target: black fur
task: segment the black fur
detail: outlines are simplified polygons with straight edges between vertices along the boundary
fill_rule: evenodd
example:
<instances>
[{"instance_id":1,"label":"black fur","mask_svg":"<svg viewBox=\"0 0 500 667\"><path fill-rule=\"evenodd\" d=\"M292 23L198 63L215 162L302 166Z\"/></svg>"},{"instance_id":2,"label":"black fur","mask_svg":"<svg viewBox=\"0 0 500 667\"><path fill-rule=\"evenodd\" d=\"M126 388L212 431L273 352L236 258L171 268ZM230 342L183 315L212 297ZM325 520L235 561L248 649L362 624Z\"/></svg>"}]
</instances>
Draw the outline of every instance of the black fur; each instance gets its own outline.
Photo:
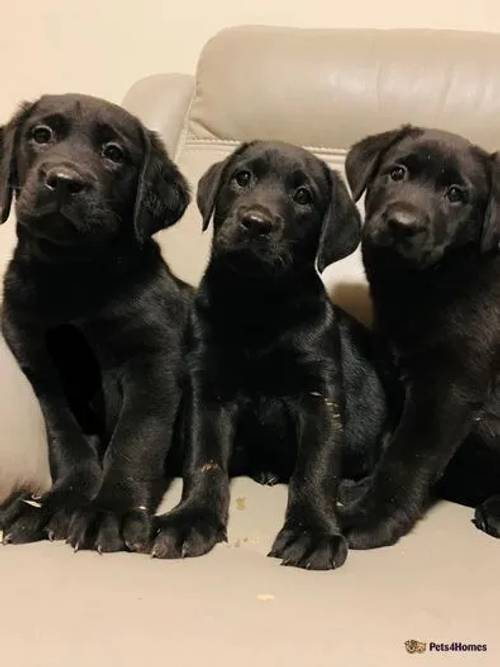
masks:
<instances>
[{"instance_id":1,"label":"black fur","mask_svg":"<svg viewBox=\"0 0 500 667\"><path fill-rule=\"evenodd\" d=\"M101 100L79 95L45 96L33 104L25 104L2 131L2 160L0 176L0 200L3 221L8 217L11 201L15 193L18 243L5 278L2 329L8 344L38 397L46 423L53 487L37 504L21 493L0 513L5 543L20 543L42 538L65 539L76 548L94 548L100 551L148 550L151 518L163 491L165 458L170 446L180 398L183 328L189 311L190 289L171 274L150 234L178 221L190 199L187 185L156 136L123 109Z\"/></svg>"},{"instance_id":2,"label":"black fur","mask_svg":"<svg viewBox=\"0 0 500 667\"><path fill-rule=\"evenodd\" d=\"M351 476L364 476L373 464L386 418L381 381L373 366L371 340L363 328L329 302L314 263L321 269L353 251L359 242L360 222L358 213L340 177L307 151L287 144L257 141L242 146L224 161L211 167L200 181L197 198L205 229L214 218L214 236L211 258L195 300L193 315L193 344L190 359L190 391L184 488L181 503L170 513L160 518L152 555L167 558L202 555L225 537L229 500L229 476L248 473L261 482L289 481L289 500L285 523L270 553L285 564L314 569L331 569L343 564L348 550L336 517L336 492L343 459ZM352 402L345 406L345 386L352 392ZM366 408L377 400L372 412Z\"/></svg>"},{"instance_id":3,"label":"black fur","mask_svg":"<svg viewBox=\"0 0 500 667\"><path fill-rule=\"evenodd\" d=\"M353 146L347 158L348 181L358 198L366 188L366 216L362 244L364 262L371 289L378 333L386 339L404 386L405 400L401 420L371 479L350 488L344 498L352 503L343 511L351 547L368 548L391 544L408 531L423 512L435 485L449 498L477 503L476 524L488 533L500 536L500 406L497 387L500 358L500 258L497 251L500 234L500 157L488 154L457 135L407 126L402 129L367 138Z\"/></svg>"}]
</instances>

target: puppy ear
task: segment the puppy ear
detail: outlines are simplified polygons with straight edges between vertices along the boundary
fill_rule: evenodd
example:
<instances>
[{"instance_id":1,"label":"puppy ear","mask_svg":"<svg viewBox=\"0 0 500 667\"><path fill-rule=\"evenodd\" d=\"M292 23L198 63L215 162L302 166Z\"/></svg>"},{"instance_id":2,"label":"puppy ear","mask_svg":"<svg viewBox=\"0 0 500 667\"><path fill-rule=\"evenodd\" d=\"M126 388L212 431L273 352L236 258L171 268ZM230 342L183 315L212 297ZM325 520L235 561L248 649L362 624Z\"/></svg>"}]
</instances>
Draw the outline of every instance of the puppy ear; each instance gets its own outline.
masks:
<instances>
[{"instance_id":1,"label":"puppy ear","mask_svg":"<svg viewBox=\"0 0 500 667\"><path fill-rule=\"evenodd\" d=\"M215 202L220 185L223 172L229 160L229 157L224 160L211 165L209 169L202 176L198 183L196 199L199 210L202 216L202 232L207 229L215 207Z\"/></svg>"},{"instance_id":2,"label":"puppy ear","mask_svg":"<svg viewBox=\"0 0 500 667\"><path fill-rule=\"evenodd\" d=\"M359 244L361 236L361 218L356 206L350 196L343 180L337 172L328 170L331 182L331 195L330 202L323 221L317 257L317 268L320 274L330 264L347 256L353 252Z\"/></svg>"},{"instance_id":3,"label":"puppy ear","mask_svg":"<svg viewBox=\"0 0 500 667\"><path fill-rule=\"evenodd\" d=\"M480 243L481 252L485 253L494 250L498 250L500 239L500 152L490 155L490 194L482 229Z\"/></svg>"},{"instance_id":4,"label":"puppy ear","mask_svg":"<svg viewBox=\"0 0 500 667\"><path fill-rule=\"evenodd\" d=\"M348 153L345 166L347 179L355 201L359 200L371 179L375 174L383 154L391 147L413 131L419 129L408 125L397 129L369 136L360 141L352 146Z\"/></svg>"},{"instance_id":5,"label":"puppy ear","mask_svg":"<svg viewBox=\"0 0 500 667\"><path fill-rule=\"evenodd\" d=\"M16 160L16 154L20 129L34 107L32 103L24 102L17 112L7 124L0 128L0 224L4 223L9 217L12 200L15 189L18 187L17 179Z\"/></svg>"},{"instance_id":6,"label":"puppy ear","mask_svg":"<svg viewBox=\"0 0 500 667\"><path fill-rule=\"evenodd\" d=\"M243 143L231 154L223 160L212 165L203 175L198 183L196 199L198 207L202 216L202 232L207 229L214 211L217 195L225 168L234 158L242 153L252 144L250 143Z\"/></svg>"},{"instance_id":7,"label":"puppy ear","mask_svg":"<svg viewBox=\"0 0 500 667\"><path fill-rule=\"evenodd\" d=\"M134 225L136 236L141 243L160 230L171 226L181 218L190 200L190 191L186 180L177 167L170 159L161 139L153 132L143 128L144 158L141 172L139 176L134 213Z\"/></svg>"}]
</instances>

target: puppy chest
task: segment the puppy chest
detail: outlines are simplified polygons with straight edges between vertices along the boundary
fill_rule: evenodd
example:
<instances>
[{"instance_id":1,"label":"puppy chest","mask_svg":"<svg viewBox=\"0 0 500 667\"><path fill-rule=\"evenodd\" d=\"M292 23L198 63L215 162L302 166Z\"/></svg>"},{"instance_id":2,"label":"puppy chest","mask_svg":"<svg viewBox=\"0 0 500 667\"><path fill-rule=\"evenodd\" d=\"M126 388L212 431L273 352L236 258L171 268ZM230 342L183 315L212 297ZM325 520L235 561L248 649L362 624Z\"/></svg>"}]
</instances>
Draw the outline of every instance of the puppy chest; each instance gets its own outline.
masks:
<instances>
[{"instance_id":1,"label":"puppy chest","mask_svg":"<svg viewBox=\"0 0 500 667\"><path fill-rule=\"evenodd\" d=\"M243 350L228 349L224 350L219 349L214 355L207 351L204 368L206 380L223 395L240 395L257 398L261 397L276 398L300 395L307 392L321 390L322 380L321 364L305 358L301 353L294 350L275 350L271 353L254 353Z\"/></svg>"},{"instance_id":2,"label":"puppy chest","mask_svg":"<svg viewBox=\"0 0 500 667\"><path fill-rule=\"evenodd\" d=\"M263 397L259 398L255 397L251 399L242 399L235 436L232 461L232 466L236 474L252 474L258 471L267 471L275 473L278 478L284 480L288 479L293 469L297 448L297 433L293 416L290 407L285 399Z\"/></svg>"}]
</instances>

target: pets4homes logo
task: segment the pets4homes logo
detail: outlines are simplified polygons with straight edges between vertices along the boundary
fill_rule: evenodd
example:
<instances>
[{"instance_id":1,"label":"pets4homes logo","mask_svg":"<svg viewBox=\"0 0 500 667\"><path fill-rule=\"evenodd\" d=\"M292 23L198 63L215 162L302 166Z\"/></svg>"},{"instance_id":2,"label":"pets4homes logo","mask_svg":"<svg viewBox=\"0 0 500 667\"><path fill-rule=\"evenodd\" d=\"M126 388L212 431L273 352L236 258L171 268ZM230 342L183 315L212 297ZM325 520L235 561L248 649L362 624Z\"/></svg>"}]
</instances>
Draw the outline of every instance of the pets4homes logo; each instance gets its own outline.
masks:
<instances>
[{"instance_id":1,"label":"pets4homes logo","mask_svg":"<svg viewBox=\"0 0 500 667\"><path fill-rule=\"evenodd\" d=\"M403 642L407 652L411 654L421 654L426 652L443 653L477 653L486 652L488 648L486 643L473 643L455 642L447 643L431 641L432 642L424 642L412 639Z\"/></svg>"}]
</instances>

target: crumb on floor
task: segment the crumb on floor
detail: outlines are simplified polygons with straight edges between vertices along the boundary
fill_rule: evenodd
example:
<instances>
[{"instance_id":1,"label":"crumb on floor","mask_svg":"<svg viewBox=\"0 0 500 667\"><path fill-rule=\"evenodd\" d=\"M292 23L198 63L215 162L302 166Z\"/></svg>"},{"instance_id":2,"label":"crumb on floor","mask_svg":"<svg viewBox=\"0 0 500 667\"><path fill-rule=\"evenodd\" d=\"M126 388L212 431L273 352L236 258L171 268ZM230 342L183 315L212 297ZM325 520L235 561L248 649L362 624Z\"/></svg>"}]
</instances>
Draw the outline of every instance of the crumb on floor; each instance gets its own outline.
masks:
<instances>
[{"instance_id":1,"label":"crumb on floor","mask_svg":"<svg viewBox=\"0 0 500 667\"><path fill-rule=\"evenodd\" d=\"M246 508L246 498L244 497L240 497L236 498L236 508L241 511L245 510Z\"/></svg>"}]
</instances>

